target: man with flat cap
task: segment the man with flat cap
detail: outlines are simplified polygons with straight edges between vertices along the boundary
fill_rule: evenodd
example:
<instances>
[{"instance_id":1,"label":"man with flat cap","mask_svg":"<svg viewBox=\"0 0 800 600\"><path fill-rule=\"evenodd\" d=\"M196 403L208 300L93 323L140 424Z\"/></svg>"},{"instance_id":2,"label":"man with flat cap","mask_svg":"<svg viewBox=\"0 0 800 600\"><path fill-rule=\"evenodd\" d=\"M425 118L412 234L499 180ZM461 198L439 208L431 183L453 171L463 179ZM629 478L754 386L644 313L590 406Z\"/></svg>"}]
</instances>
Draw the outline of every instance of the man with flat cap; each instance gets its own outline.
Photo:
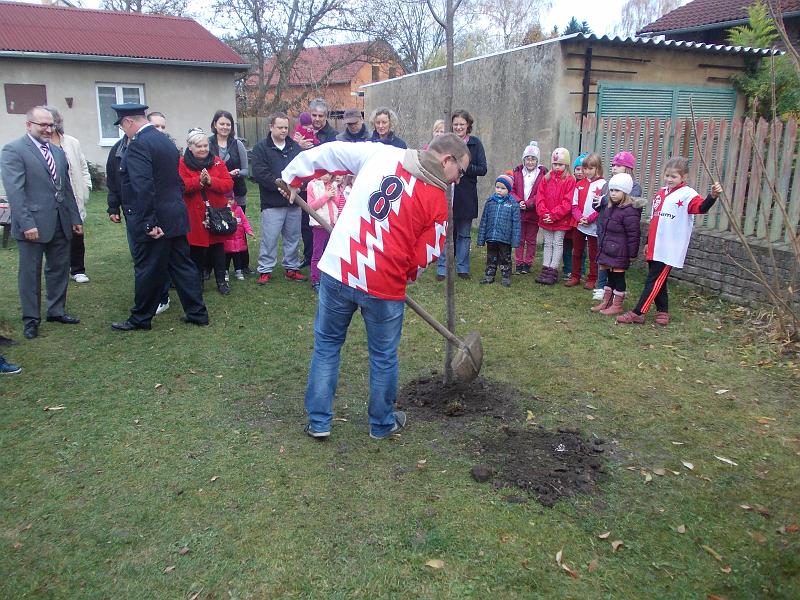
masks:
<instances>
[{"instance_id":1,"label":"man with flat cap","mask_svg":"<svg viewBox=\"0 0 800 600\"><path fill-rule=\"evenodd\" d=\"M207 310L202 298L201 279L189 254L189 247L186 235L189 230L188 214L183 199L183 187L178 171L179 158L170 139L150 124L145 115L147 105L127 103L111 105L118 117L116 123L130 140L120 165L120 193L128 232L132 241L135 279L135 299L130 315L125 321L112 323L112 328L119 331L148 330L169 276L177 292L185 313L183 321L198 325L207 325L209 321Z\"/></svg>"},{"instance_id":2,"label":"man with flat cap","mask_svg":"<svg viewBox=\"0 0 800 600\"><path fill-rule=\"evenodd\" d=\"M65 307L70 265L70 246L73 233L82 235L82 223L69 178L67 161L63 150L50 142L54 126L54 117L44 106L30 108L26 115L27 134L3 147L0 163L3 184L11 207L12 233L17 241L19 256L18 283L25 338L32 339L38 336L38 329L41 318L41 277L43 258L47 294L46 307L46 321L74 325L80 320L65 313Z\"/></svg>"}]
</instances>

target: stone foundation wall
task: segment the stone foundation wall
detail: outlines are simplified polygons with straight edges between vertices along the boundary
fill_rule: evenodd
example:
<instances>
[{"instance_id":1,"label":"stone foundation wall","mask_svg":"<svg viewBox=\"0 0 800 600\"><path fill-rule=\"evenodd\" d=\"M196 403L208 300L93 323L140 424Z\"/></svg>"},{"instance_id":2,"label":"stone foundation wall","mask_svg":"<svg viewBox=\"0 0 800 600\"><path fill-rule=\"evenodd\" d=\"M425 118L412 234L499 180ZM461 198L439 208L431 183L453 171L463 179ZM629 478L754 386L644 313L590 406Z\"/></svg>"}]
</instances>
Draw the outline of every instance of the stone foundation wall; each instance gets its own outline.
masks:
<instances>
[{"instance_id":1,"label":"stone foundation wall","mask_svg":"<svg viewBox=\"0 0 800 600\"><path fill-rule=\"evenodd\" d=\"M763 286L749 273L736 263L752 270L752 263L744 247L735 234L728 232L723 233L695 228L691 240L684 268L672 270L671 276L685 284L716 294L724 300L741 305L755 305L769 302L769 297ZM794 277L793 303L800 308L800 280L797 259L790 247L784 244L773 244L774 263L770 257L767 242L753 239L749 243L757 261L770 282L776 275L782 289L786 289ZM647 233L647 224L643 222L643 239Z\"/></svg>"}]
</instances>

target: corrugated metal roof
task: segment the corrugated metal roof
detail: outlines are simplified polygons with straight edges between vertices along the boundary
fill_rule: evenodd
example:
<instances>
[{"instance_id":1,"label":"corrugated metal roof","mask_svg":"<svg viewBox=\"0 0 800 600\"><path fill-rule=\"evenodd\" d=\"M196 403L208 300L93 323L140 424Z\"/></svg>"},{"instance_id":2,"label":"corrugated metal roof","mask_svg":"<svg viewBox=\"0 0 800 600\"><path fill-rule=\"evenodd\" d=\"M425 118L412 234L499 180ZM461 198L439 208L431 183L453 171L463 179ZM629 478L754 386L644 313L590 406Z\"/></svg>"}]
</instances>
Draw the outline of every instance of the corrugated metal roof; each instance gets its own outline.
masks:
<instances>
[{"instance_id":1,"label":"corrugated metal roof","mask_svg":"<svg viewBox=\"0 0 800 600\"><path fill-rule=\"evenodd\" d=\"M745 54L761 56L768 56L776 51L771 49L724 45L719 45L688 41L666 39L662 36L646 37L621 37L617 36L611 37L606 35L599 37L593 34L589 35L583 34L575 34L556 39L562 41L568 41L572 39L596 42L606 45L617 46L658 47L676 50L703 52L713 54Z\"/></svg>"},{"instance_id":2,"label":"corrugated metal roof","mask_svg":"<svg viewBox=\"0 0 800 600\"><path fill-rule=\"evenodd\" d=\"M663 36L645 37L611 37L606 35L599 37L593 34L588 34L577 33L541 41L536 43L472 58L454 64L459 65L481 60L490 57L522 51L533 47L556 43L564 43L576 41L592 42L602 46L652 47L678 51L696 52L711 54L743 54L759 56L768 56L772 54L781 54L780 51L769 49L708 44L696 42L665 39ZM401 76L394 79L362 85L362 88L387 84L395 82L406 77L413 77L422 73L444 70L445 66L441 66L426 70Z\"/></svg>"},{"instance_id":3,"label":"corrugated metal roof","mask_svg":"<svg viewBox=\"0 0 800 600\"><path fill-rule=\"evenodd\" d=\"M639 33L649 33L690 30L705 26L718 24L720 28L724 28L724 23L734 23L748 20L747 7L752 4L752 0L694 0L667 13L655 21L642 28ZM781 0L780 8L784 14L800 11L800 0ZM773 4L777 6L777 2L773 0Z\"/></svg>"},{"instance_id":4,"label":"corrugated metal roof","mask_svg":"<svg viewBox=\"0 0 800 600\"><path fill-rule=\"evenodd\" d=\"M203 27L192 19L145 14L94 10L2 2L0 6L0 55L39 53L80 57L109 57L122 61L126 59L209 64L248 67L247 62Z\"/></svg>"}]
</instances>

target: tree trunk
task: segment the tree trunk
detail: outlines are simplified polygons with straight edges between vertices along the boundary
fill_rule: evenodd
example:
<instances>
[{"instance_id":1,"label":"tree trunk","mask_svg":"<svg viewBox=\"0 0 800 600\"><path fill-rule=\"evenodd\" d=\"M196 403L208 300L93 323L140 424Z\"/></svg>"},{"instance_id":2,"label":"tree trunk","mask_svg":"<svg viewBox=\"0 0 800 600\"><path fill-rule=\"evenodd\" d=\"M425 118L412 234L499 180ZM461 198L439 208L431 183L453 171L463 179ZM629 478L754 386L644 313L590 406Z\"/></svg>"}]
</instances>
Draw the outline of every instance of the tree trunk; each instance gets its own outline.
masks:
<instances>
[{"instance_id":1,"label":"tree trunk","mask_svg":"<svg viewBox=\"0 0 800 600\"><path fill-rule=\"evenodd\" d=\"M453 185L450 185L446 192L448 207L448 221L446 243L446 258L447 262L446 275L447 321L447 329L455 333L456 322L455 299L455 276L456 272L455 257L455 230L453 200ZM452 132L452 125L451 116L453 107L454 85L454 0L447 0L446 17L446 70L444 119L447 130ZM454 376L451 364L456 349L451 341L447 341L445 350L444 363L444 384L453 384Z\"/></svg>"}]
</instances>

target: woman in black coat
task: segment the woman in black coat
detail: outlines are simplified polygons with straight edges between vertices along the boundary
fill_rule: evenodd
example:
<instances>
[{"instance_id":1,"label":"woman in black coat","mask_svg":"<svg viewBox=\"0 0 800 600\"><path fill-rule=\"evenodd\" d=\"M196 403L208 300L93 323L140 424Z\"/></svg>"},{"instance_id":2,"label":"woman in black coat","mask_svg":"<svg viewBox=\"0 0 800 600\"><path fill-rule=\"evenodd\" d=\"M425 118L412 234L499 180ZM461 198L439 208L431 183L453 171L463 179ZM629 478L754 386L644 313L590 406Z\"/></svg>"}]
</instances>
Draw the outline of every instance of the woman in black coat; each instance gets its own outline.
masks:
<instances>
[{"instance_id":1,"label":"woman in black coat","mask_svg":"<svg viewBox=\"0 0 800 600\"><path fill-rule=\"evenodd\" d=\"M477 178L486 175L488 169L484 148L479 138L471 134L474 122L472 116L465 110L456 110L451 117L452 131L463 138L470 152L470 163L464 175L454 189L453 206L454 213L456 270L460 278L469 279L470 263L470 251L472 222L478 215L478 201ZM437 280L444 280L446 270L446 253L441 253L437 267Z\"/></svg>"}]
</instances>

